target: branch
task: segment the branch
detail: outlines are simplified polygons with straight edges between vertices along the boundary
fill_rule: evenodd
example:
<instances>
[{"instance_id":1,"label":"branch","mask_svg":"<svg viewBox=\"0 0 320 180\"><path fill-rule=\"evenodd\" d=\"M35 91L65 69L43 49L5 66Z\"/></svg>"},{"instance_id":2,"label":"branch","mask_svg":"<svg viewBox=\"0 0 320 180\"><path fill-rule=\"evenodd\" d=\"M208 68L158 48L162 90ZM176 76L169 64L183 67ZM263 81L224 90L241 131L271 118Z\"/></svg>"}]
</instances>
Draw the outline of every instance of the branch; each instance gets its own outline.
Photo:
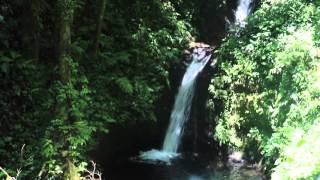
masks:
<instances>
[{"instance_id":1,"label":"branch","mask_svg":"<svg viewBox=\"0 0 320 180\"><path fill-rule=\"evenodd\" d=\"M4 170L0 165L0 170L7 176L7 180L9 178L11 180L17 180L21 172L21 169L19 169L18 168L17 173L15 177L11 177L6 170Z\"/></svg>"},{"instance_id":2,"label":"branch","mask_svg":"<svg viewBox=\"0 0 320 180\"><path fill-rule=\"evenodd\" d=\"M86 180L102 180L102 174L101 172L97 170L96 165L97 164L93 161L91 161L93 168L94 169L90 171L86 169L85 168L85 172L89 174L87 175L81 179Z\"/></svg>"}]
</instances>

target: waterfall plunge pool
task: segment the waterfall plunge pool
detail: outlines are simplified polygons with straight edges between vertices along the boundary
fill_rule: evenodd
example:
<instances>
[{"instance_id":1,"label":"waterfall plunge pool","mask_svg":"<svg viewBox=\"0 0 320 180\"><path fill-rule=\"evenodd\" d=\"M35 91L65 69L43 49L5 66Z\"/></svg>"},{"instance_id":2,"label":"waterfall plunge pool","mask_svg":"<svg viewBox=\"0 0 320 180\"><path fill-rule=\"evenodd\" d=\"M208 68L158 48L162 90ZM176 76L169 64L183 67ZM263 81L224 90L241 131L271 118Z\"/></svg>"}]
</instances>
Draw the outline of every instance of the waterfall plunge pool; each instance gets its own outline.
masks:
<instances>
[{"instance_id":1,"label":"waterfall plunge pool","mask_svg":"<svg viewBox=\"0 0 320 180\"><path fill-rule=\"evenodd\" d=\"M201 154L189 153L182 153L174 157L170 157L170 155L157 150L150 150L145 154L162 158L166 159L168 157L170 160L170 164L160 161L157 157L154 161L139 159L140 156L133 158L119 164L111 170L104 173L109 180L124 180L128 179L151 180L263 180L264 178L263 174L258 171L255 167L244 162L236 162L224 161L220 159L215 159L210 156Z\"/></svg>"}]
</instances>

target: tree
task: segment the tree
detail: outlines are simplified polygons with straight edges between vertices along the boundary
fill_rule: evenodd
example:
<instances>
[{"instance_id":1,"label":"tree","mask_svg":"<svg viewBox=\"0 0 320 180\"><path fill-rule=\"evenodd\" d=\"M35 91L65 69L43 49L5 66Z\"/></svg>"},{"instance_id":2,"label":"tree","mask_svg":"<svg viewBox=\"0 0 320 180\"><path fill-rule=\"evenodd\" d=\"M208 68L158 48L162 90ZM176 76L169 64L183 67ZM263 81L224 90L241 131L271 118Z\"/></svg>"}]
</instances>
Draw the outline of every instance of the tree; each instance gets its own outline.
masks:
<instances>
[{"instance_id":1,"label":"tree","mask_svg":"<svg viewBox=\"0 0 320 180\"><path fill-rule=\"evenodd\" d=\"M22 20L23 28L23 33L22 42L23 52L26 58L31 59L32 59L37 62L39 58L39 46L40 20L39 16L40 14L40 0L24 0L24 7Z\"/></svg>"},{"instance_id":2,"label":"tree","mask_svg":"<svg viewBox=\"0 0 320 180\"><path fill-rule=\"evenodd\" d=\"M73 13L75 4L75 0L57 0L57 25L58 29L57 33L57 42L58 40L56 55L59 66L59 79L62 85L66 86L71 83L71 52L71 25L73 21ZM69 146L68 142L64 142L67 144L64 144L65 150L62 155L65 159L65 167L66 167L64 179L75 180L80 179L79 175L77 174L76 169L73 158L68 154L68 150ZM56 108L57 112L57 118L63 121L67 121L67 124L72 124L72 119L69 114L69 110L71 106L70 100L66 99L64 102L58 103Z\"/></svg>"},{"instance_id":3,"label":"tree","mask_svg":"<svg viewBox=\"0 0 320 180\"><path fill-rule=\"evenodd\" d=\"M94 38L93 42L92 57L95 58L99 49L99 41L102 28L103 21L106 5L106 0L97 0L97 7L98 9L96 17L96 25Z\"/></svg>"}]
</instances>

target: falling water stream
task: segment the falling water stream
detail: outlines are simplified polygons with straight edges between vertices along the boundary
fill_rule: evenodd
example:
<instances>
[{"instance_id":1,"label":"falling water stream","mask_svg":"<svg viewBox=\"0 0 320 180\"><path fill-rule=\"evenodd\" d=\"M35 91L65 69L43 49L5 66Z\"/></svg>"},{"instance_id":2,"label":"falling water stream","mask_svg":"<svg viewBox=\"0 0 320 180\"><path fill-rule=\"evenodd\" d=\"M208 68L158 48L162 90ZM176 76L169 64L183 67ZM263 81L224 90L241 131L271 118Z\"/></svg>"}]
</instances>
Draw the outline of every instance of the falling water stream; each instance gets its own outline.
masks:
<instances>
[{"instance_id":1,"label":"falling water stream","mask_svg":"<svg viewBox=\"0 0 320 180\"><path fill-rule=\"evenodd\" d=\"M185 122L188 120L190 113L196 82L197 77L209 60L212 54L207 55L207 50L204 48L195 48L192 54L192 62L188 67L184 75L177 95L175 101L173 109L170 118L170 123L166 133L163 145L162 150L153 150L141 153L140 156L141 159L155 161L162 161L170 164L170 159L178 156L179 154L177 152L183 133Z\"/></svg>"},{"instance_id":2,"label":"falling water stream","mask_svg":"<svg viewBox=\"0 0 320 180\"><path fill-rule=\"evenodd\" d=\"M245 27L246 23L246 19L251 12L252 9L251 4L253 0L239 0L238 3L237 10L236 8L235 15L235 23L240 25L241 28Z\"/></svg>"},{"instance_id":3,"label":"falling water stream","mask_svg":"<svg viewBox=\"0 0 320 180\"><path fill-rule=\"evenodd\" d=\"M177 153L178 147L180 143L181 137L183 133L184 124L188 120L190 113L193 96L197 77L209 60L212 54L207 55L206 49L202 48L194 49L192 56L192 62L187 69L176 97L174 107L170 119L170 124L166 133L166 134L162 149L163 151L168 152Z\"/></svg>"}]
</instances>

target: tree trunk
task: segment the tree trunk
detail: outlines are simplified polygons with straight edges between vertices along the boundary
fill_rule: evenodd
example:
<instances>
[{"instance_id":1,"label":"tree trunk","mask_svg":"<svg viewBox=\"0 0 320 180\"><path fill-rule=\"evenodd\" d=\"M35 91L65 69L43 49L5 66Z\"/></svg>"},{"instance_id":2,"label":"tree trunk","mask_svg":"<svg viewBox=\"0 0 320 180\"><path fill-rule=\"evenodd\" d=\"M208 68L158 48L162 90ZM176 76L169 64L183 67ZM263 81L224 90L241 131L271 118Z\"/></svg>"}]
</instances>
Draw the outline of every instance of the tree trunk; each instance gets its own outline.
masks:
<instances>
[{"instance_id":1,"label":"tree trunk","mask_svg":"<svg viewBox=\"0 0 320 180\"><path fill-rule=\"evenodd\" d=\"M56 55L57 61L59 65L59 75L61 83L66 86L71 82L71 56L70 52L71 48L71 26L73 22L74 0L57 0L57 46ZM65 159L65 167L66 167L64 175L64 179L69 180L76 180L80 179L73 162L75 161L67 153L66 155L62 155ZM69 110L71 107L71 103L67 98L64 102L58 103L56 108L58 115L57 113L58 118L62 120L67 121L66 123L72 123L70 117ZM68 151L68 145L66 141L66 143L64 146Z\"/></svg>"},{"instance_id":2,"label":"tree trunk","mask_svg":"<svg viewBox=\"0 0 320 180\"><path fill-rule=\"evenodd\" d=\"M39 50L40 18L40 0L24 0L24 5L25 7L23 13L22 21L23 26L22 31L23 31L22 42L23 53L25 57L29 59L33 59L37 63L39 59Z\"/></svg>"},{"instance_id":3,"label":"tree trunk","mask_svg":"<svg viewBox=\"0 0 320 180\"><path fill-rule=\"evenodd\" d=\"M100 37L103 21L106 5L106 0L97 0L97 7L98 9L96 17L96 25L95 34L93 42L92 57L95 58L96 58L98 50L99 50L99 43Z\"/></svg>"},{"instance_id":4,"label":"tree trunk","mask_svg":"<svg viewBox=\"0 0 320 180\"><path fill-rule=\"evenodd\" d=\"M60 12L61 10L59 11L58 28L58 33L57 56L57 60L59 64L59 74L61 82L66 86L69 82L71 78L71 72L69 62L70 58L71 59L70 55L71 43L71 29L72 19L72 14L68 14L73 12L71 11L73 10L65 10L65 12ZM66 2L70 0L57 0L60 1Z\"/></svg>"}]
</instances>

